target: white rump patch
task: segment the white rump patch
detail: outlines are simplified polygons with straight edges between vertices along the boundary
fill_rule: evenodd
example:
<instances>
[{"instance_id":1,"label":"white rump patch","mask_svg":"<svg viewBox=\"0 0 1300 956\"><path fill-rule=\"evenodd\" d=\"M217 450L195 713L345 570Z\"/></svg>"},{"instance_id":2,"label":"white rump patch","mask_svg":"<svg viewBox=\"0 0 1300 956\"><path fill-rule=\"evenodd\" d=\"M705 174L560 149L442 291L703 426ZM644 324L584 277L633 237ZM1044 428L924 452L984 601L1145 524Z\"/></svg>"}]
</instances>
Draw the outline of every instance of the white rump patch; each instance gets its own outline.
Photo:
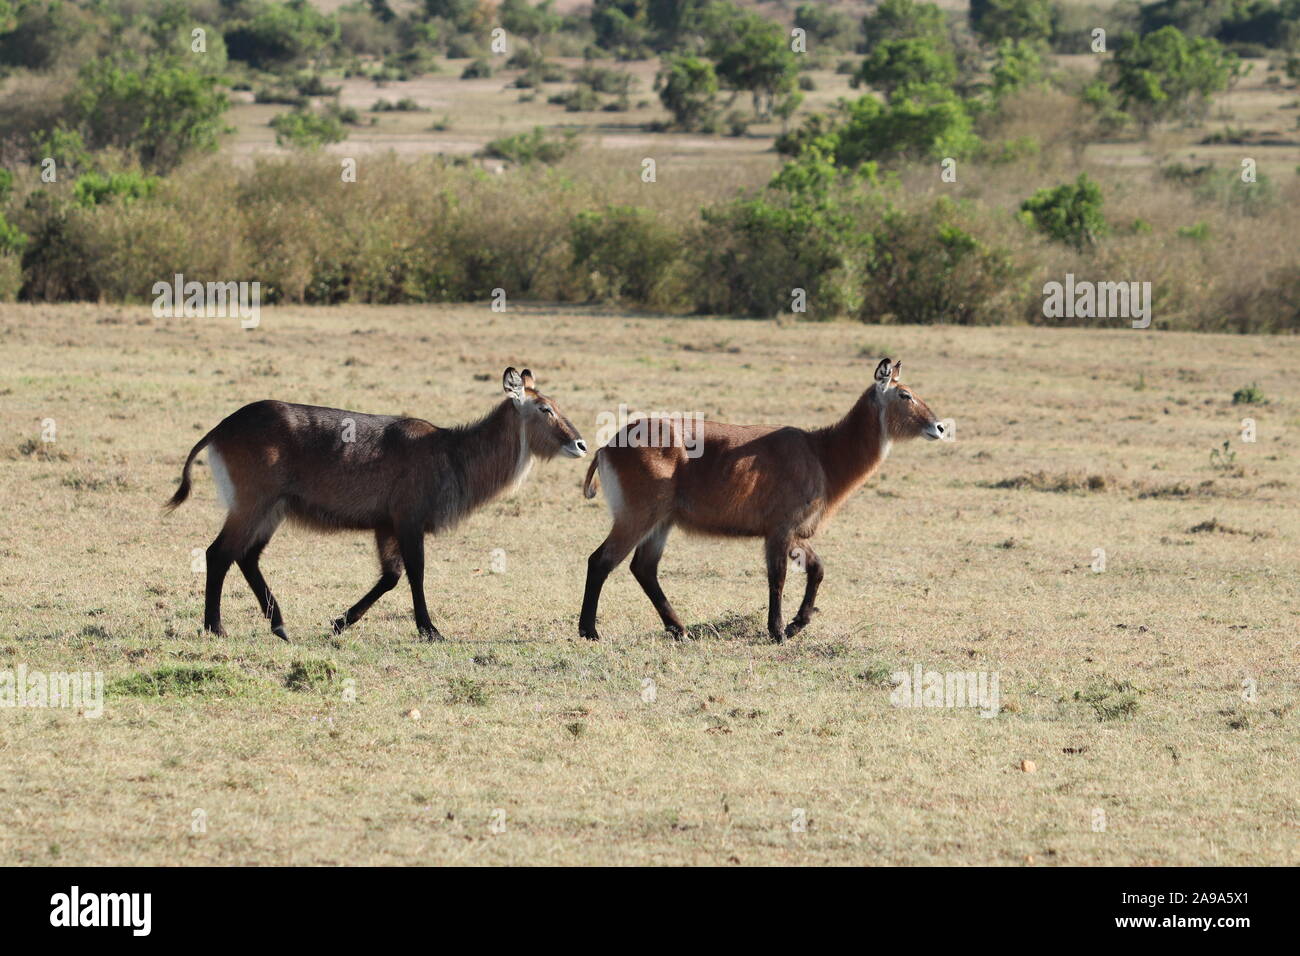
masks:
<instances>
[{"instance_id":1,"label":"white rump patch","mask_svg":"<svg viewBox=\"0 0 1300 956\"><path fill-rule=\"evenodd\" d=\"M617 476L616 470L609 461L607 456L598 458L598 471L601 489L612 516L616 519L625 511L625 500Z\"/></svg>"},{"instance_id":2,"label":"white rump patch","mask_svg":"<svg viewBox=\"0 0 1300 956\"><path fill-rule=\"evenodd\" d=\"M235 488L223 459L215 448L209 447L207 459L220 499L228 511L234 509L236 497Z\"/></svg>"}]
</instances>

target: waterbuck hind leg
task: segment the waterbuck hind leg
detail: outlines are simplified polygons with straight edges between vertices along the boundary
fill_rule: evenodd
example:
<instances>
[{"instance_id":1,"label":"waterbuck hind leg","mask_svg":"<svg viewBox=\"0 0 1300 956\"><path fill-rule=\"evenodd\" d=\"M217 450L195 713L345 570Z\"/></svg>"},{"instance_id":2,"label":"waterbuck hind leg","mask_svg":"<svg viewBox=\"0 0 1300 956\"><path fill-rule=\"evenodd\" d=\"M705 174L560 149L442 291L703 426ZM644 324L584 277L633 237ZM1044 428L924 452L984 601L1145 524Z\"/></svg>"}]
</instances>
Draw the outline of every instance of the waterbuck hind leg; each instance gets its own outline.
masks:
<instances>
[{"instance_id":1,"label":"waterbuck hind leg","mask_svg":"<svg viewBox=\"0 0 1300 956\"><path fill-rule=\"evenodd\" d=\"M767 628L769 636L776 643L783 642L785 635L782 626L782 597L786 576L790 546L788 537L768 537L765 543L765 555L769 588L769 602Z\"/></svg>"},{"instance_id":2,"label":"waterbuck hind leg","mask_svg":"<svg viewBox=\"0 0 1300 956\"><path fill-rule=\"evenodd\" d=\"M816 610L815 604L817 593L824 576L823 566L819 558L808 543L804 541L799 543L792 549L791 556L802 565L807 574L804 596L795 618L786 628L784 634L785 638L793 637L807 626Z\"/></svg>"},{"instance_id":3,"label":"waterbuck hind leg","mask_svg":"<svg viewBox=\"0 0 1300 956\"><path fill-rule=\"evenodd\" d=\"M396 535L389 529L376 529L376 542L381 568L381 576L378 582L342 616L334 620L332 624L334 634L338 634L361 618L379 598L397 585L403 569L403 563Z\"/></svg>"},{"instance_id":4,"label":"waterbuck hind leg","mask_svg":"<svg viewBox=\"0 0 1300 956\"><path fill-rule=\"evenodd\" d=\"M423 585L424 567L424 538L422 529L408 529L399 534L399 543L402 561L405 566L412 595L414 617L419 635L423 640L443 640L443 636L432 623L428 613Z\"/></svg>"},{"instance_id":5,"label":"waterbuck hind leg","mask_svg":"<svg viewBox=\"0 0 1300 956\"><path fill-rule=\"evenodd\" d=\"M262 575L259 565L260 555L268 540L261 540L241 557L237 559L237 563L252 591L264 616L269 619L273 634L288 642L279 605Z\"/></svg>"},{"instance_id":6,"label":"waterbuck hind leg","mask_svg":"<svg viewBox=\"0 0 1300 956\"><path fill-rule=\"evenodd\" d=\"M584 599L579 621L579 636L591 640L600 640L596 627L596 618L599 599L604 584L609 575L633 550L654 527L654 522L635 524L625 521L617 521L605 540L589 557Z\"/></svg>"},{"instance_id":7,"label":"waterbuck hind leg","mask_svg":"<svg viewBox=\"0 0 1300 956\"><path fill-rule=\"evenodd\" d=\"M636 549L631 562L631 571L660 616L666 630L675 638L684 637L685 629L658 582L658 567L666 542L670 526L663 523L647 536Z\"/></svg>"}]
</instances>

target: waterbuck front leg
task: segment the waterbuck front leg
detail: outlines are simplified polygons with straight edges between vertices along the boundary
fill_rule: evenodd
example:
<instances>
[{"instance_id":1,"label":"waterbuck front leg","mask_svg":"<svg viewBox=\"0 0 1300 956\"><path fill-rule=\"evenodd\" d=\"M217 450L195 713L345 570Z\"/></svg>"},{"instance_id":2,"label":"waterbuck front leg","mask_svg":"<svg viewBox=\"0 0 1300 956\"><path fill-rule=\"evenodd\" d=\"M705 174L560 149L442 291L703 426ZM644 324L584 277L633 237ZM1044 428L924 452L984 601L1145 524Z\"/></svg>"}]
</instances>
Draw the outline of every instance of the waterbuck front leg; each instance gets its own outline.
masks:
<instances>
[{"instance_id":1,"label":"waterbuck front leg","mask_svg":"<svg viewBox=\"0 0 1300 956\"><path fill-rule=\"evenodd\" d=\"M659 584L657 575L658 567L666 542L670 526L666 523L658 527L646 537L636 549L631 562L631 571L659 614L666 630L674 637L681 638L686 631Z\"/></svg>"},{"instance_id":2,"label":"waterbuck front leg","mask_svg":"<svg viewBox=\"0 0 1300 956\"><path fill-rule=\"evenodd\" d=\"M804 597L795 618L786 628L784 634L785 638L790 638L805 628L816 611L815 602L818 590L823 579L824 572L822 563L807 541L802 541L791 550L791 557L803 567L807 575Z\"/></svg>"},{"instance_id":3,"label":"waterbuck front leg","mask_svg":"<svg viewBox=\"0 0 1300 956\"><path fill-rule=\"evenodd\" d=\"M639 520L629 515L617 518L614 526L605 540L589 557L584 598L579 621L579 636L591 640L600 640L596 627L596 618L600 595L604 584L609 575L646 536L655 527L653 522Z\"/></svg>"},{"instance_id":4,"label":"waterbuck front leg","mask_svg":"<svg viewBox=\"0 0 1300 956\"><path fill-rule=\"evenodd\" d=\"M420 637L426 640L443 640L443 637L433 624L428 613L423 586L424 564L424 536L422 528L409 528L398 532L398 538L401 558L405 566L412 594L414 617Z\"/></svg>"},{"instance_id":5,"label":"waterbuck front leg","mask_svg":"<svg viewBox=\"0 0 1300 956\"><path fill-rule=\"evenodd\" d=\"M381 576L378 582L342 616L332 622L333 633L338 634L361 618L379 598L397 585L403 569L403 563L397 537L391 528L379 528L375 531L377 548L381 569Z\"/></svg>"},{"instance_id":6,"label":"waterbuck front leg","mask_svg":"<svg viewBox=\"0 0 1300 956\"><path fill-rule=\"evenodd\" d=\"M770 638L777 643L783 642L784 634L782 623L782 595L786 577L790 540L786 535L768 537L765 542L765 555L769 587L769 602L767 627Z\"/></svg>"},{"instance_id":7,"label":"waterbuck front leg","mask_svg":"<svg viewBox=\"0 0 1300 956\"><path fill-rule=\"evenodd\" d=\"M235 557L228 543L229 537L225 527L206 550L206 574L205 591L204 630L219 636L226 635L221 619L221 599L224 580Z\"/></svg>"}]
</instances>

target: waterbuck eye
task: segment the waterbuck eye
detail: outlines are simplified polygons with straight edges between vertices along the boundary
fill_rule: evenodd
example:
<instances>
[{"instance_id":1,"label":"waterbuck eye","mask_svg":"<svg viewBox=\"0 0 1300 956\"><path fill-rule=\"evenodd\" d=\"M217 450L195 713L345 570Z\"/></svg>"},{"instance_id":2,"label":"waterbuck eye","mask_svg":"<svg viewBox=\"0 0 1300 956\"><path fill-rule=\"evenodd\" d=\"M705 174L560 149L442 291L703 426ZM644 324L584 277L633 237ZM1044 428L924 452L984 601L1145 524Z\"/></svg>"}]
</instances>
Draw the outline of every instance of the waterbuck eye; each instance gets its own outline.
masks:
<instances>
[{"instance_id":1,"label":"waterbuck eye","mask_svg":"<svg viewBox=\"0 0 1300 956\"><path fill-rule=\"evenodd\" d=\"M554 409L548 405L543 405L542 409L545 414L549 416L554 417L555 413Z\"/></svg>"},{"instance_id":2,"label":"waterbuck eye","mask_svg":"<svg viewBox=\"0 0 1300 956\"><path fill-rule=\"evenodd\" d=\"M908 401L912 401L913 397L910 392L903 391L900 392L900 396L903 400Z\"/></svg>"}]
</instances>

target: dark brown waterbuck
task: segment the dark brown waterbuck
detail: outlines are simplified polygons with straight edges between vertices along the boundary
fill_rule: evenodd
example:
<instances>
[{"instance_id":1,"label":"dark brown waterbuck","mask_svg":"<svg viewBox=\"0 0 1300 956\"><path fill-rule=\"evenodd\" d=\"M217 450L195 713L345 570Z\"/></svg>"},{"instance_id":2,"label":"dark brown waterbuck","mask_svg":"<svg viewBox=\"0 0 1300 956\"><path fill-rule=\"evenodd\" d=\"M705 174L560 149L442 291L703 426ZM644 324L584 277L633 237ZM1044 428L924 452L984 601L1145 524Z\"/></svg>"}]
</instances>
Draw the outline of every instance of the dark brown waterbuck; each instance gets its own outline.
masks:
<instances>
[{"instance_id":1,"label":"dark brown waterbuck","mask_svg":"<svg viewBox=\"0 0 1300 956\"><path fill-rule=\"evenodd\" d=\"M825 571L809 541L847 497L865 482L886 458L892 441L916 438L941 439L946 430L922 400L897 381L902 362L880 361L873 382L844 417L834 425L811 431L793 427L731 425L702 422L703 436L677 434L694 423L665 418L647 422L639 434L674 436L653 446L627 437L637 423L630 423L597 452L584 483L584 496L594 498L597 474L615 522L606 540L589 556L585 594L579 622L579 635L597 641L596 616L601 589L610 572L634 551L631 570L673 636L682 636L684 628L658 583L658 566L671 527L705 535L763 537L769 586L768 633L778 643L808 625ZM804 598L793 621L782 630L782 594L790 558L799 561L807 574Z\"/></svg>"},{"instance_id":2,"label":"dark brown waterbuck","mask_svg":"<svg viewBox=\"0 0 1300 956\"><path fill-rule=\"evenodd\" d=\"M532 372L507 368L502 379L507 398L477 423L443 429L421 419L363 414L330 408L266 401L249 404L223 420L194 446L185 462L179 488L166 506L170 511L186 500L191 488L190 471L196 455L207 446L209 465L228 514L220 533L207 549L204 629L223 635L220 606L223 581L232 563L238 564L276 635L287 640L279 606L259 570L259 556L285 517L319 530L374 530L381 569L380 581L332 625L336 633L357 621L381 595L395 587L404 567L411 587L416 626L422 638L441 639L428 614L423 587L424 535L449 529L480 506L523 482L535 458L584 457L587 444L551 399L535 390Z\"/></svg>"}]
</instances>

